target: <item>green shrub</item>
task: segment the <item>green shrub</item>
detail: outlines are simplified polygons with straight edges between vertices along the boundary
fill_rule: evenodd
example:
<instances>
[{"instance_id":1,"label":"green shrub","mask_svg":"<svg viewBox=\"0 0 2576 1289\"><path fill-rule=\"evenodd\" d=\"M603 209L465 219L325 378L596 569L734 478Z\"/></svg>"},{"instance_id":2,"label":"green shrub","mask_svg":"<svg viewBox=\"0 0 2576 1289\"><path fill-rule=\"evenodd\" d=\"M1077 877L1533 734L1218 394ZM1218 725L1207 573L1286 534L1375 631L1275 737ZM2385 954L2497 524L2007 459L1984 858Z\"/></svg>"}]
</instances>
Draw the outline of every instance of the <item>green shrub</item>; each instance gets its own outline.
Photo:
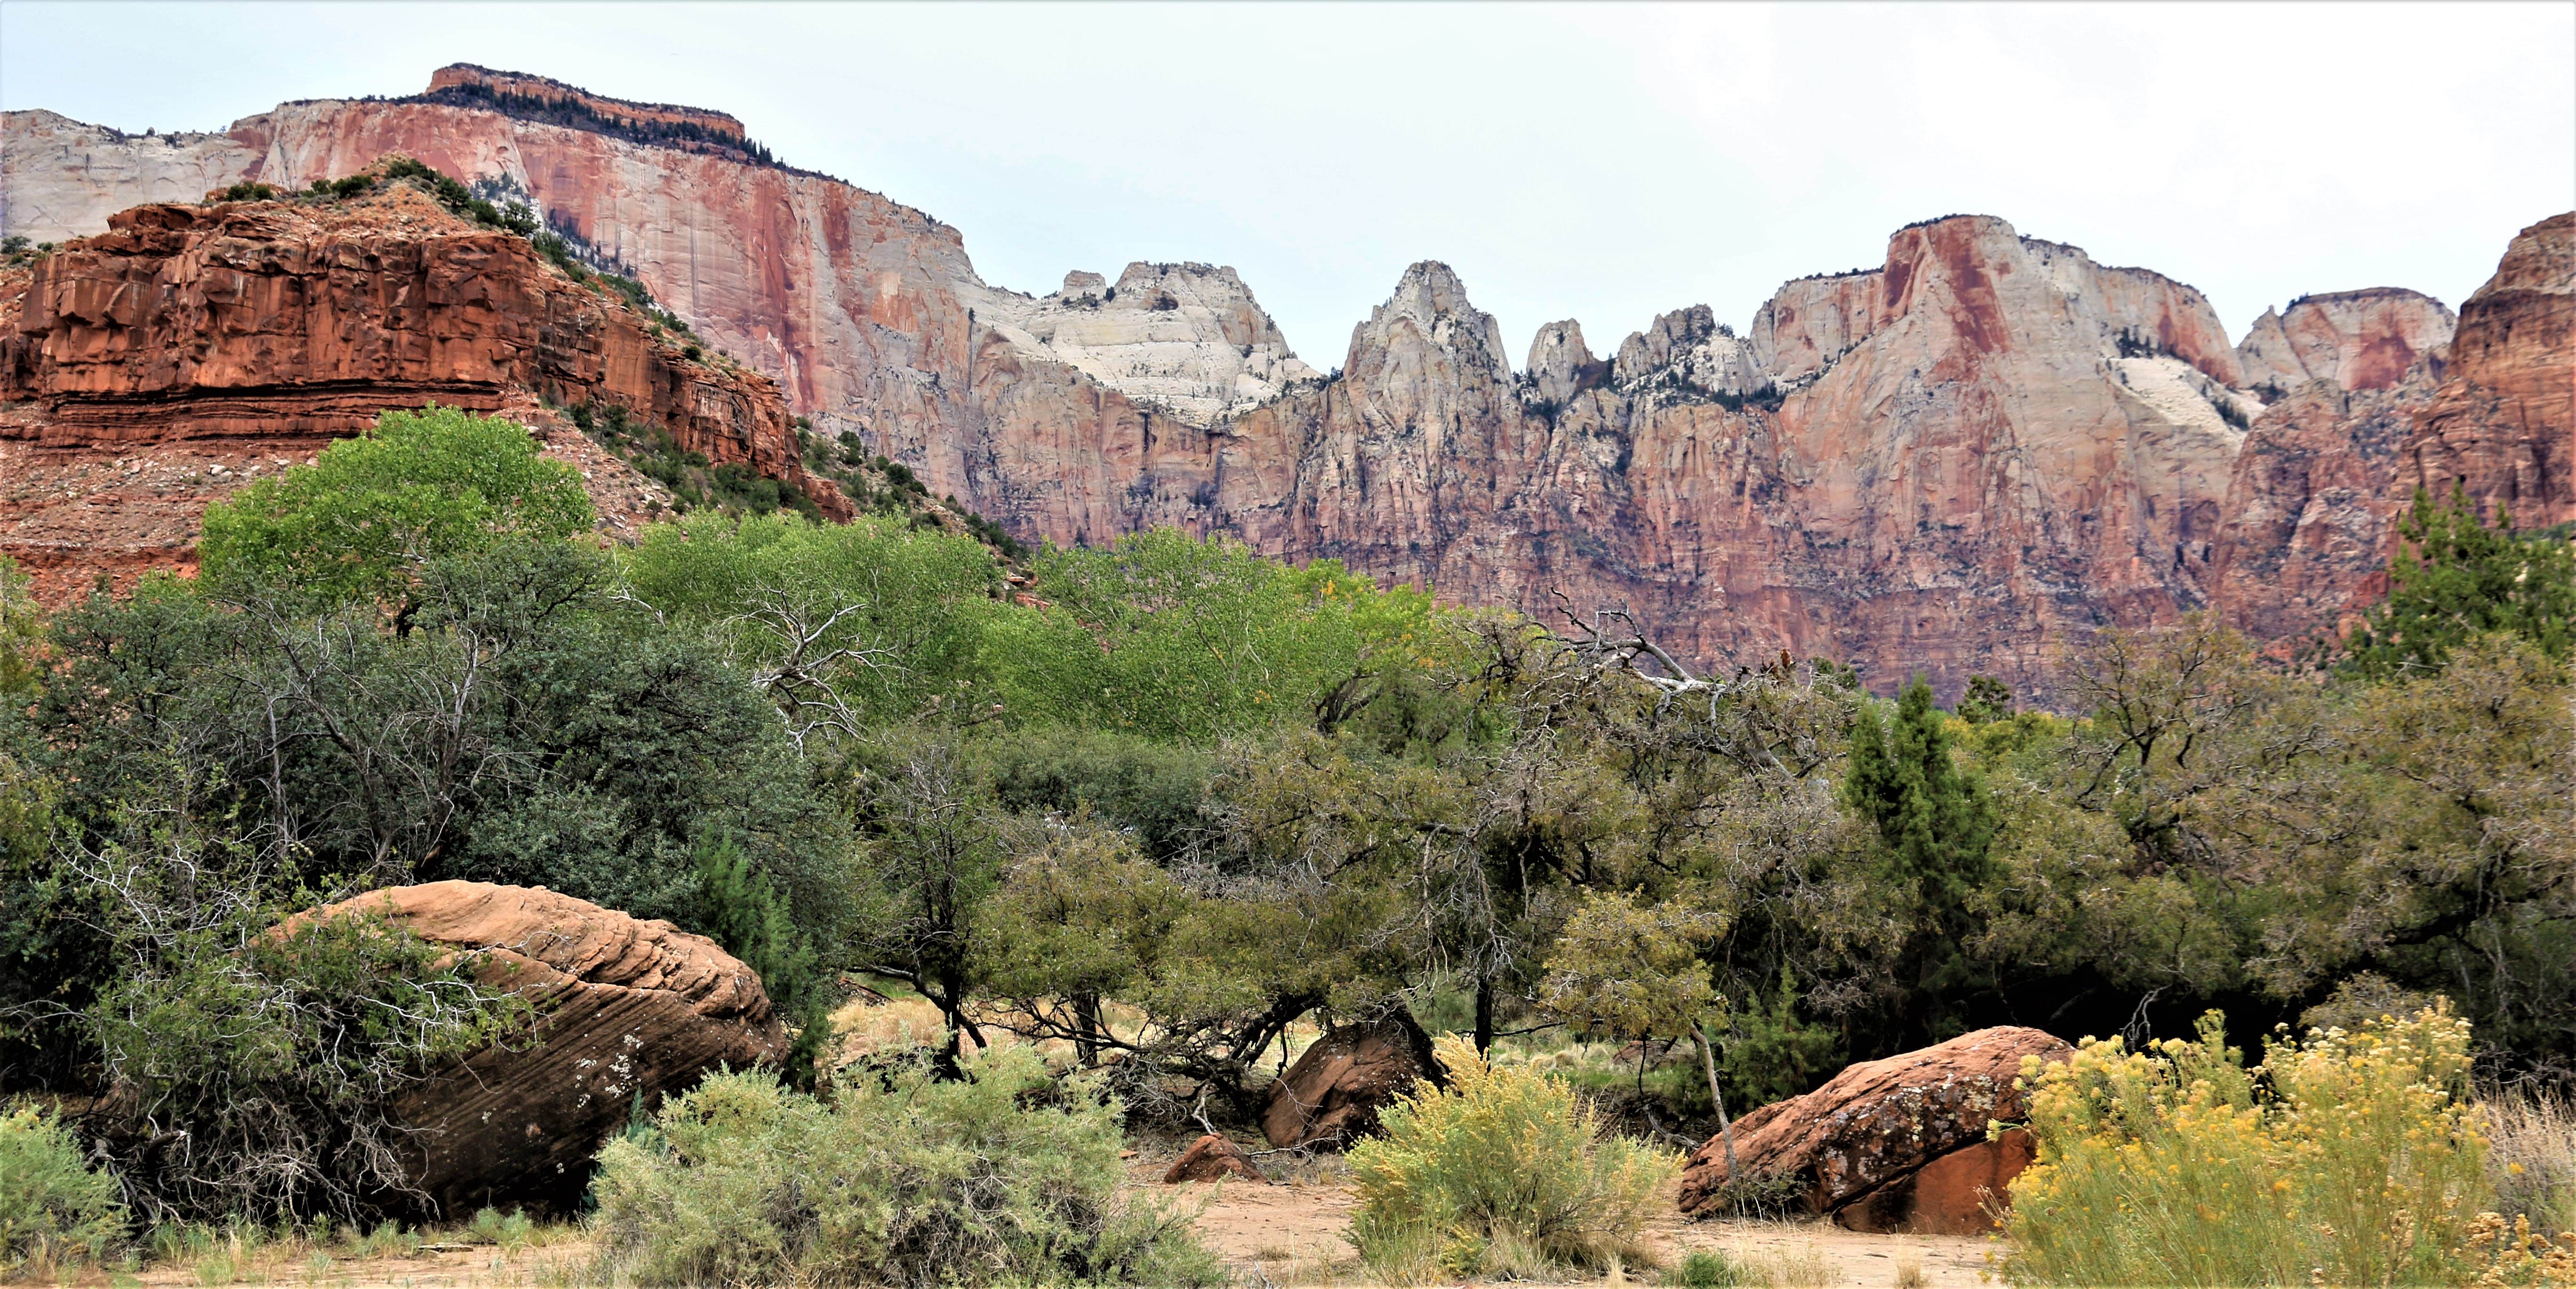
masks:
<instances>
[{"instance_id":1,"label":"green shrub","mask_svg":"<svg viewBox=\"0 0 2576 1289\"><path fill-rule=\"evenodd\" d=\"M1119 1108L1082 1083L1054 1084L1033 1048L1009 1047L968 1056L958 1079L940 1080L926 1053L836 1086L831 1103L787 1089L770 1072L721 1073L665 1105L655 1118L659 1136L635 1134L608 1143L596 1182L599 1276L621 1285L1217 1283L1219 1266L1189 1233L1187 1217L1119 1198Z\"/></svg>"},{"instance_id":2,"label":"green shrub","mask_svg":"<svg viewBox=\"0 0 2576 1289\"><path fill-rule=\"evenodd\" d=\"M280 477L260 480L206 511L201 556L203 576L210 585L235 589L252 582L274 581L332 601L388 596L406 587L424 560L490 547L507 535L560 540L589 530L595 514L576 469L541 457L541 446L524 426L432 403L418 412L386 410L371 433L331 444L309 465L292 466Z\"/></svg>"},{"instance_id":3,"label":"green shrub","mask_svg":"<svg viewBox=\"0 0 2576 1289\"><path fill-rule=\"evenodd\" d=\"M1348 1154L1360 1203L1349 1235L1365 1262L1387 1279L1410 1284L1435 1278L1535 1274L1554 1266L1605 1267L1615 1258L1633 1264L1648 1261L1637 1237L1656 1206L1656 1189L1677 1171L1678 1159L1604 1132L1594 1112L1567 1085L1530 1070L1493 1067L1461 1036L1438 1038L1436 1053L1452 1079L1446 1090L1423 1085L1381 1114L1385 1137L1362 1142Z\"/></svg>"},{"instance_id":4,"label":"green shrub","mask_svg":"<svg viewBox=\"0 0 2576 1289\"><path fill-rule=\"evenodd\" d=\"M124 1233L126 1217L114 1176L86 1168L76 1138L51 1115L34 1105L20 1105L0 1112L0 1272L12 1280L23 1272L43 1276L64 1265L96 1260Z\"/></svg>"},{"instance_id":5,"label":"green shrub","mask_svg":"<svg viewBox=\"0 0 2576 1289\"><path fill-rule=\"evenodd\" d=\"M2247 1069L2214 1011L2203 1019L2197 1044L2171 1039L2145 1052L2127 1053L2118 1040L2090 1041L2067 1063L2024 1063L2038 1160L2012 1183L2005 1277L2023 1285L2372 1285L2459 1283L2473 1217L2490 1199L2477 1113L2461 1099L2469 1067L2469 1025L2442 1010L2428 1009L2407 1020L2384 1018L2354 1033L2331 1029L2276 1043L2261 1066Z\"/></svg>"},{"instance_id":6,"label":"green shrub","mask_svg":"<svg viewBox=\"0 0 2576 1289\"><path fill-rule=\"evenodd\" d=\"M1684 1286L1688 1289L1725 1289L1761 1283L1761 1279L1738 1265L1723 1252L1703 1251L1693 1253L1660 1279L1663 1285Z\"/></svg>"}]
</instances>

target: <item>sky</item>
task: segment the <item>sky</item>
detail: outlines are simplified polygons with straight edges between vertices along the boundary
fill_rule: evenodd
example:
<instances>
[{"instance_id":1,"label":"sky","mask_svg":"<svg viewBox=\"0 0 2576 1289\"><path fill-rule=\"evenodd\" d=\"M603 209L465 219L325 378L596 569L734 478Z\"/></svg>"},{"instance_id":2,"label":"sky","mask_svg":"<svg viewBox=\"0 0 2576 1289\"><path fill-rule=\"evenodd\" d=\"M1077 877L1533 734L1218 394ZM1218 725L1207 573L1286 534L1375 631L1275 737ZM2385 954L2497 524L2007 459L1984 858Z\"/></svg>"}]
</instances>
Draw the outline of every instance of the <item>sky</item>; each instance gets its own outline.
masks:
<instances>
[{"instance_id":1,"label":"sky","mask_svg":"<svg viewBox=\"0 0 2576 1289\"><path fill-rule=\"evenodd\" d=\"M2305 293L2403 285L2457 305L2487 277L2516 229L2576 205L2576 4L1544 5L1303 5L77 4L0 2L0 107L48 109L126 130L216 129L287 99L418 93L434 68L457 60L552 76L608 95L731 111L782 159L882 193L956 226L986 281L1042 295L1074 268L1114 275L1131 259L1234 265L1310 363L1338 365L1352 331L1417 258L1449 262L1519 355L1541 323L1574 317L1598 354L1660 313L1702 302L1740 330L1784 279L1882 263L1888 235L1907 222L1963 211L2001 216L2026 235L2083 246L2100 263L2140 265L2202 288L2238 337L2261 312Z\"/></svg>"}]
</instances>

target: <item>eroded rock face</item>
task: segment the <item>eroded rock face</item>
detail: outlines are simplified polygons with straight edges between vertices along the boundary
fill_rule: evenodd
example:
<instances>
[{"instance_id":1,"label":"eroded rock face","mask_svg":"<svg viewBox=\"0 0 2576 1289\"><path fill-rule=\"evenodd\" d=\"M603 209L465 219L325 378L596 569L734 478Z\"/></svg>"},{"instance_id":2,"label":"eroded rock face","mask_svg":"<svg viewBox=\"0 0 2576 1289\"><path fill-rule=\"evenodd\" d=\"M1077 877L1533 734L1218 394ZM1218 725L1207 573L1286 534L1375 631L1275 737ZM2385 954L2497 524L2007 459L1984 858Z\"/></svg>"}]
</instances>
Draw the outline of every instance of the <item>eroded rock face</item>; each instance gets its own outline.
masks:
<instances>
[{"instance_id":1,"label":"eroded rock face","mask_svg":"<svg viewBox=\"0 0 2576 1289\"><path fill-rule=\"evenodd\" d=\"M2517 527L2548 526L2576 516L2576 214L2562 214L2524 229L2508 248L2495 276L2463 305L2453 330L2447 309L2415 293L2383 290L2311 298L2256 327L2242 348L2248 368L2275 382L2296 373L2306 379L2256 419L2235 467L2210 583L2213 608L2278 653L2345 627L2385 592L2385 564L2399 543L2398 525L2418 486L2444 497L2456 483L2482 511L2506 506Z\"/></svg>"},{"instance_id":2,"label":"eroded rock face","mask_svg":"<svg viewBox=\"0 0 2576 1289\"><path fill-rule=\"evenodd\" d=\"M1301 361L1233 269L1196 263L1160 264L1133 263L1112 286L1095 273L1071 272L1059 293L1033 300L1005 292L986 292L976 318L1034 357L1060 362L1131 399L1158 407L1183 421L1203 427L1278 397L1293 383L1319 381L1322 375Z\"/></svg>"},{"instance_id":3,"label":"eroded rock face","mask_svg":"<svg viewBox=\"0 0 2576 1289\"><path fill-rule=\"evenodd\" d=\"M1339 381L1314 381L1233 273L1203 265L1131 265L1116 282L1085 272L1036 300L984 284L952 227L872 193L774 164L472 107L453 85L424 100L289 103L218 134L136 139L40 113L12 113L0 158L8 231L59 240L147 192L181 196L241 177L299 187L400 150L531 207L599 259L628 266L714 342L772 375L827 434L847 430L1024 538L1096 543L1154 524L1236 536L1293 561L1323 557L1472 602L1548 609L1554 598L1632 608L1672 647L1710 665L1785 650L1855 661L1881 690L1922 672L1946 695L1981 670L2044 702L2051 657L2107 625L2145 627L2206 606L2266 635L2330 623L2388 515L2369 489L2468 476L2480 497L2511 496L2524 523L2567 514L2564 220L2536 226L2484 302L2487 370L2428 420L2413 415L2442 383L2448 312L2413 292L2373 290L2305 298L2232 346L2207 301L2188 286L1968 215L1900 229L1878 267L1785 283L1739 339L1700 306L1675 311L1596 355L1573 323L1551 324L1515 377L1498 330L1444 265L1416 264L1352 338ZM2382 441L2399 421L2410 424L2391 464Z\"/></svg>"},{"instance_id":4,"label":"eroded rock face","mask_svg":"<svg viewBox=\"0 0 2576 1289\"><path fill-rule=\"evenodd\" d=\"M739 1070L778 1061L788 1041L756 974L708 939L541 889L446 880L376 892L303 916L326 917L351 911L387 917L433 943L479 956L478 980L519 992L536 1003L543 1017L533 1042L489 1048L401 1094L394 1117L414 1133L413 1181L452 1219L487 1205L573 1212L587 1181L587 1162L607 1136L624 1127L638 1095L648 1107L721 1065Z\"/></svg>"},{"instance_id":5,"label":"eroded rock face","mask_svg":"<svg viewBox=\"0 0 2576 1289\"><path fill-rule=\"evenodd\" d=\"M1421 1081L1434 1076L1437 1066L1423 1030L1399 1017L1377 1022L1336 1027L1308 1047L1272 1087L1262 1121L1263 1132L1274 1148L1319 1144L1338 1146L1378 1131L1378 1111Z\"/></svg>"},{"instance_id":6,"label":"eroded rock face","mask_svg":"<svg viewBox=\"0 0 2576 1289\"><path fill-rule=\"evenodd\" d=\"M2440 494L2456 483L2483 505L2508 507L2518 528L2576 522L2576 211L2551 217L2521 231L2507 249L2495 275L2463 305L2445 384L2417 420L2401 452L2397 484L2408 493L2419 486Z\"/></svg>"},{"instance_id":7,"label":"eroded rock face","mask_svg":"<svg viewBox=\"0 0 2576 1289\"><path fill-rule=\"evenodd\" d=\"M2382 288L2304 297L2292 303L2286 315L2267 310L2236 349L2247 386L2269 387L2275 399L2313 381L2329 381L2348 392L2384 389L2405 379L2421 359L2449 346L2459 319L2438 301L2409 290Z\"/></svg>"},{"instance_id":8,"label":"eroded rock face","mask_svg":"<svg viewBox=\"0 0 2576 1289\"><path fill-rule=\"evenodd\" d=\"M2022 1118L2022 1098L2014 1086L2024 1056L2061 1061L2073 1051L2065 1042L2036 1029L1995 1026L1923 1049L1849 1067L1809 1094L1756 1109L1735 1122L1734 1145L1737 1164L1746 1179L1793 1179L1813 1212L1832 1213L1915 1173L1942 1157L1984 1141L1989 1120ZM1714 1137L1687 1158L1678 1200L1683 1212L1695 1214L1718 1203L1729 1178L1722 1140ZM1965 1163L1954 1166L1963 1176L1975 1170Z\"/></svg>"},{"instance_id":9,"label":"eroded rock face","mask_svg":"<svg viewBox=\"0 0 2576 1289\"><path fill-rule=\"evenodd\" d=\"M385 409L434 402L544 423L539 401L616 403L669 430L682 448L801 485L828 510L847 509L833 486L805 475L785 406L769 380L744 368L687 358L680 343L600 287L573 282L539 257L524 239L460 221L418 191L400 184L377 196L319 205L275 201L141 206L112 217L109 232L72 242L0 280L0 447L20 479L55 475L100 485L0 495L0 548L30 564L55 597L87 589L86 572L188 567L201 508L247 478L307 458L329 439L363 431ZM560 445L591 481L607 523L631 528L636 475L604 452ZM167 461L200 457L203 467L138 490L133 476L168 476ZM76 516L54 503L68 495L79 504Z\"/></svg>"}]
</instances>

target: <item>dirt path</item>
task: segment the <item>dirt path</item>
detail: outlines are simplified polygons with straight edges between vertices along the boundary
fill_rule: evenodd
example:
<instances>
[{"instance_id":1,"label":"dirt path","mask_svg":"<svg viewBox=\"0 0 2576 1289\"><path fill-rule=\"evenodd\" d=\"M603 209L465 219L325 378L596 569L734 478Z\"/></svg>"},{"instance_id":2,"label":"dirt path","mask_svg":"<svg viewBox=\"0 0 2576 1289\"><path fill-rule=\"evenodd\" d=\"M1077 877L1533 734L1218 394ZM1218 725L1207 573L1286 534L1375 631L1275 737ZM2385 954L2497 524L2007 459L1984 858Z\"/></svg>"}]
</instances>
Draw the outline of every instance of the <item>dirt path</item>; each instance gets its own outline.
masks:
<instances>
[{"instance_id":1,"label":"dirt path","mask_svg":"<svg viewBox=\"0 0 2576 1289\"><path fill-rule=\"evenodd\" d=\"M1685 1221L1668 1205L1669 1217L1648 1228L1647 1241L1667 1267L1698 1251L1720 1251L1781 1289L1889 1289L1908 1283L1923 1289L1977 1289L1996 1243L1979 1237L1864 1235L1820 1221ZM1129 1172L1131 1184L1203 1206L1196 1223L1201 1236L1245 1283L1256 1286L1348 1285L1368 1282L1345 1238L1354 1203L1345 1177L1330 1162L1281 1169L1283 1180L1270 1186L1240 1182L1162 1188L1157 1181L1172 1157L1167 1153L1137 1159ZM1652 1273L1639 1268L1632 1280L1651 1281Z\"/></svg>"}]
</instances>

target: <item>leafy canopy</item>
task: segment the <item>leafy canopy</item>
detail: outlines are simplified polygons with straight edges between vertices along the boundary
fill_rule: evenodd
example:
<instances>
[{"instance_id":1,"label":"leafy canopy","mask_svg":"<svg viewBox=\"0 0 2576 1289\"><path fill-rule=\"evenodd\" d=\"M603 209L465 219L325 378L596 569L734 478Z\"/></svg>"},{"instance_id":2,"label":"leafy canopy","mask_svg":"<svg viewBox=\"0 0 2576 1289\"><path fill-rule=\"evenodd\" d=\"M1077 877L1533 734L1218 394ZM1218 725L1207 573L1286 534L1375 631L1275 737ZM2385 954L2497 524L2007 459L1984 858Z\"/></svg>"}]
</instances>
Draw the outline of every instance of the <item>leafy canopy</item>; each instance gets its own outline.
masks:
<instances>
[{"instance_id":1,"label":"leafy canopy","mask_svg":"<svg viewBox=\"0 0 2576 1289\"><path fill-rule=\"evenodd\" d=\"M260 583L289 586L323 601L391 600L407 586L416 567L429 559L478 551L509 537L564 539L589 530L595 515L577 471L567 464L542 459L535 439L518 424L432 403L416 413L388 409L370 434L333 443L311 465L292 467L280 478L255 482L230 501L209 506L200 550L201 576L223 591Z\"/></svg>"},{"instance_id":2,"label":"leafy canopy","mask_svg":"<svg viewBox=\"0 0 2576 1289\"><path fill-rule=\"evenodd\" d=\"M2370 680L2442 670L2453 651L2475 635L2501 631L2528 638L2553 660L2566 661L2576 650L2576 543L2563 531L2513 533L2511 514L2500 504L2490 526L2456 484L2451 497L2438 503L2420 487L2400 530L2405 544L2390 561L2390 597L2369 614L2351 642L2348 669Z\"/></svg>"},{"instance_id":3,"label":"leafy canopy","mask_svg":"<svg viewBox=\"0 0 2576 1289\"><path fill-rule=\"evenodd\" d=\"M1311 718L1327 690L1355 672L1395 660L1429 635L1430 599L1409 587L1386 591L1328 559L1299 569L1263 558L1236 541L1196 539L1174 530L1162 529L1127 536L1105 550L1050 549L1034 567L1047 608L1001 619L988 639L988 653L1004 687L1007 707L1027 723L1076 725L1195 742Z\"/></svg>"}]
</instances>

